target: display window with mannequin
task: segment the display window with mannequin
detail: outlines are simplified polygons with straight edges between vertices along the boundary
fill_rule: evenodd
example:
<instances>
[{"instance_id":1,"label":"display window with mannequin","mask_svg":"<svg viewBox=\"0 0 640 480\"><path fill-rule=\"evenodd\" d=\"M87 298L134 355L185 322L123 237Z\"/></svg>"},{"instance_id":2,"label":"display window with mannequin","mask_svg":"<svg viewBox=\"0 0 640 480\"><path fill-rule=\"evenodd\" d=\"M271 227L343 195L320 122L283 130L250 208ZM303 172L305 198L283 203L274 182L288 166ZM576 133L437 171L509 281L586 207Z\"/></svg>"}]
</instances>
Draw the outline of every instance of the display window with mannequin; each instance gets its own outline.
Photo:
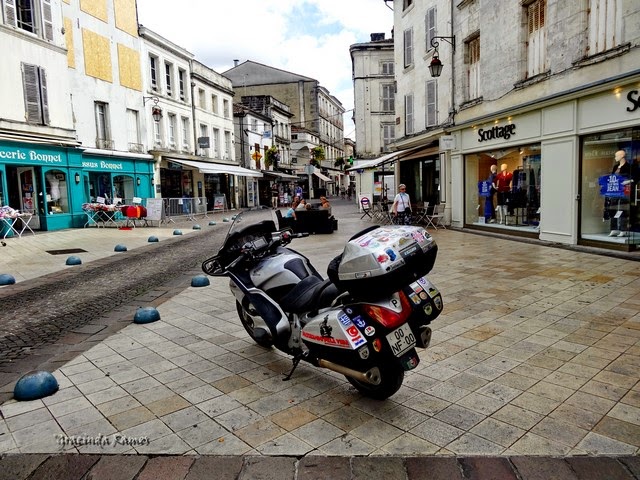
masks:
<instances>
[{"instance_id":1,"label":"display window with mannequin","mask_svg":"<svg viewBox=\"0 0 640 480\"><path fill-rule=\"evenodd\" d=\"M640 128L635 127L618 131L586 136L582 138L582 145L580 199L580 241L585 244L602 242L627 247L640 244L640 215L638 210L640 171L638 164L640 149Z\"/></svg>"},{"instance_id":2,"label":"display window with mannequin","mask_svg":"<svg viewBox=\"0 0 640 480\"><path fill-rule=\"evenodd\" d=\"M465 155L465 224L483 228L517 230L537 235L540 219L541 159L541 148L539 143Z\"/></svg>"}]
</instances>

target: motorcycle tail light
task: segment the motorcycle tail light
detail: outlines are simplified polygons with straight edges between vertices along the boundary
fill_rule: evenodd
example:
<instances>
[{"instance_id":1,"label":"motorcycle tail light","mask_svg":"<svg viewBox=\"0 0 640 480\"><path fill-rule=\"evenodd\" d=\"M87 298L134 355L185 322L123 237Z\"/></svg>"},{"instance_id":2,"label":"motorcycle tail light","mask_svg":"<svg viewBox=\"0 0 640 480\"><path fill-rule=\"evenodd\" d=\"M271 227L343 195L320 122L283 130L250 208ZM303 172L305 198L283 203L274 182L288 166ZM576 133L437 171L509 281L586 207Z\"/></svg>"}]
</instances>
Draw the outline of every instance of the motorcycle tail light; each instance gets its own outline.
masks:
<instances>
[{"instance_id":1,"label":"motorcycle tail light","mask_svg":"<svg viewBox=\"0 0 640 480\"><path fill-rule=\"evenodd\" d=\"M371 319L376 321L385 327L391 329L396 328L405 323L411 312L411 307L407 298L403 292L399 292L400 302L402 307L400 312L396 312L387 308L377 305L364 305L363 307L364 313L368 315Z\"/></svg>"}]
</instances>

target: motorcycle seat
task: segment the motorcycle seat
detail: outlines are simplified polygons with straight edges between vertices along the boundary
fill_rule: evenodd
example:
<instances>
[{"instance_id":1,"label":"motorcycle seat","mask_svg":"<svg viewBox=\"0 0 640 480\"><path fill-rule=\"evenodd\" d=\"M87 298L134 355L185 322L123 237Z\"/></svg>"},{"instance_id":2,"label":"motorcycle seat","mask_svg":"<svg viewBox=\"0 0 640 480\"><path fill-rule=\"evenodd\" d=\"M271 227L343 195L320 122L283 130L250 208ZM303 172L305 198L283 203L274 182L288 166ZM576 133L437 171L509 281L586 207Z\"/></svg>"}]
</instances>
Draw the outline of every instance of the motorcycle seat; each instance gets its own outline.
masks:
<instances>
[{"instance_id":1,"label":"motorcycle seat","mask_svg":"<svg viewBox=\"0 0 640 480\"><path fill-rule=\"evenodd\" d=\"M323 280L315 276L310 276L303 279L290 290L279 302L280 306L285 312L296 313L302 313L330 306L332 302L338 295L338 290L329 279Z\"/></svg>"}]
</instances>

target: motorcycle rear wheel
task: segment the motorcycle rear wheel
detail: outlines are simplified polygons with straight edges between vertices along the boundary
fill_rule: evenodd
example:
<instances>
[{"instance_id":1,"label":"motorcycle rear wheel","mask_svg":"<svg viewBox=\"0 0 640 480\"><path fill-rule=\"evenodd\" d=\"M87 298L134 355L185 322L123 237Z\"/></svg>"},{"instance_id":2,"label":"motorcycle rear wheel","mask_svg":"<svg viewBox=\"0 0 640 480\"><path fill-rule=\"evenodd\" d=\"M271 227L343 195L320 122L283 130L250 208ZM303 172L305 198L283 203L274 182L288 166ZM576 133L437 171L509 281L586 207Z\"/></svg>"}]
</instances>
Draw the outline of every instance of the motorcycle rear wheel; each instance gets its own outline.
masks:
<instances>
[{"instance_id":1,"label":"motorcycle rear wheel","mask_svg":"<svg viewBox=\"0 0 640 480\"><path fill-rule=\"evenodd\" d=\"M380 373L381 381L379 385L375 385L360 381L350 377L346 377L349 382L361 393L366 396L378 400L384 400L392 396L399 390L402 385L404 377L404 370L402 366L395 362L389 362L378 366Z\"/></svg>"},{"instance_id":2,"label":"motorcycle rear wheel","mask_svg":"<svg viewBox=\"0 0 640 480\"><path fill-rule=\"evenodd\" d=\"M257 337L255 331L255 325L253 321L252 317L246 309L242 306L240 302L236 301L236 306L238 315L242 324L246 331L253 340L259 345L265 348L270 348L273 346L273 342L270 338L266 339Z\"/></svg>"}]
</instances>

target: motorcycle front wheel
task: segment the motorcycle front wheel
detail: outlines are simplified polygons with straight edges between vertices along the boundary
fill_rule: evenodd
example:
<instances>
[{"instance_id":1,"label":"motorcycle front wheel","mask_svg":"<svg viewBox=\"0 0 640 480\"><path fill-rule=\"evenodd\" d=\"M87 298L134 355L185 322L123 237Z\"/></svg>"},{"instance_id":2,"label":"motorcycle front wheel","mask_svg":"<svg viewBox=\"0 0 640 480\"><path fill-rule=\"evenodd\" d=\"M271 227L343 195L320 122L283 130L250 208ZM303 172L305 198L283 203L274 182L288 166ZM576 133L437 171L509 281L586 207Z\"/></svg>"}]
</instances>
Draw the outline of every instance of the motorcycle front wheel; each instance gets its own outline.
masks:
<instances>
[{"instance_id":1,"label":"motorcycle front wheel","mask_svg":"<svg viewBox=\"0 0 640 480\"><path fill-rule=\"evenodd\" d=\"M384 400L395 394L399 390L402 385L404 377L404 369L398 362L389 362L378 366L380 373L381 381L379 385L375 385L360 381L350 377L346 377L349 382L361 393L366 396L378 400Z\"/></svg>"},{"instance_id":2,"label":"motorcycle front wheel","mask_svg":"<svg viewBox=\"0 0 640 480\"><path fill-rule=\"evenodd\" d=\"M273 346L273 342L270 337L264 338L256 334L256 327L252 316L249 311L242 306L240 302L236 301L236 306L238 315L242 324L246 331L253 340L259 345L265 348L270 348ZM253 308L252 307L249 303L249 308ZM257 316L256 312L253 316Z\"/></svg>"}]
</instances>

